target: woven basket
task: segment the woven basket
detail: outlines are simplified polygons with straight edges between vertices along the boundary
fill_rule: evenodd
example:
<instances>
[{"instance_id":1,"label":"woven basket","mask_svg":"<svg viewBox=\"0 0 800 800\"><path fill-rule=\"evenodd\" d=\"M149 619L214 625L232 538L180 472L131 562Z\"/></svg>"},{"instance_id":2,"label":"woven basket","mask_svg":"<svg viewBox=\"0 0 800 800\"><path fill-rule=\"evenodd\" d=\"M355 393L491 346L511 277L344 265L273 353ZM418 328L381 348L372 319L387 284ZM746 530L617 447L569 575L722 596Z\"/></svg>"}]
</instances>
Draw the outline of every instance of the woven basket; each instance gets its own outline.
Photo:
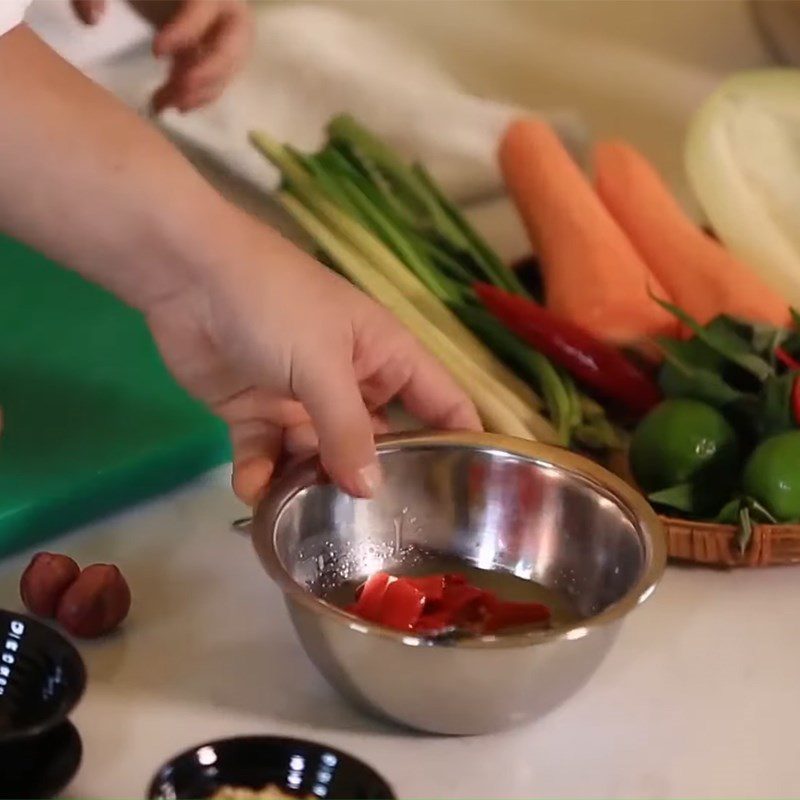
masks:
<instances>
[{"instance_id":1,"label":"woven basket","mask_svg":"<svg viewBox=\"0 0 800 800\"><path fill-rule=\"evenodd\" d=\"M725 568L744 567L759 567L800 563L800 525L753 525L752 537L744 553L741 553L737 540L738 531L735 526L700 522L660 516L665 527L669 558L678 561ZM628 462L627 454L619 451L610 455L605 465L637 489Z\"/></svg>"},{"instance_id":2,"label":"woven basket","mask_svg":"<svg viewBox=\"0 0 800 800\"><path fill-rule=\"evenodd\" d=\"M741 554L737 541L737 530L735 526L710 523L702 523L661 516L666 532L669 555L672 559L710 566L729 567L759 567L800 563L800 525L754 525L751 539L745 552Z\"/></svg>"}]
</instances>

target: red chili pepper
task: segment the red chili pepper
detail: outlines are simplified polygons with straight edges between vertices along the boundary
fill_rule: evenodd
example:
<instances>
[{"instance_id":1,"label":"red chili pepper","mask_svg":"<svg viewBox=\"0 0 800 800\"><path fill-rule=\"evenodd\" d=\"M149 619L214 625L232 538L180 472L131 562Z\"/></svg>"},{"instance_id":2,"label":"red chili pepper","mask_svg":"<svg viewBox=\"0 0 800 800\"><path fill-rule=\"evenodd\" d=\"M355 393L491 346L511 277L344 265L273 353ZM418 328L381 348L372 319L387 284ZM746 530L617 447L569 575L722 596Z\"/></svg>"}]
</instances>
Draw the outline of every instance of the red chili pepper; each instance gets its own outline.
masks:
<instances>
[{"instance_id":1,"label":"red chili pepper","mask_svg":"<svg viewBox=\"0 0 800 800\"><path fill-rule=\"evenodd\" d=\"M425 612L420 618L414 627L415 632L426 634L435 633L450 627L454 624L450 612L444 611L439 611L432 613Z\"/></svg>"},{"instance_id":2,"label":"red chili pepper","mask_svg":"<svg viewBox=\"0 0 800 800\"><path fill-rule=\"evenodd\" d=\"M558 317L540 305L523 297L511 294L488 284L479 283L474 286L475 292L488 310L518 336L567 370L575 377L607 398L618 402L637 415L643 415L661 401L661 393L656 383L621 353L617 348L600 341L580 327Z\"/></svg>"},{"instance_id":3,"label":"red chili pepper","mask_svg":"<svg viewBox=\"0 0 800 800\"><path fill-rule=\"evenodd\" d=\"M796 424L800 427L800 374L795 379L792 386L791 399L793 418Z\"/></svg>"},{"instance_id":4,"label":"red chili pepper","mask_svg":"<svg viewBox=\"0 0 800 800\"><path fill-rule=\"evenodd\" d=\"M502 601L491 592L469 584L465 576L458 574L440 574L418 577L394 577L380 571L371 576L361 587L357 602L345 607L346 611L391 628L429 635L453 626L471 630L476 634L494 633L508 627L547 622L551 616L549 610L541 604ZM800 404L800 389L798 389L798 404Z\"/></svg>"},{"instance_id":5,"label":"red chili pepper","mask_svg":"<svg viewBox=\"0 0 800 800\"><path fill-rule=\"evenodd\" d=\"M441 604L441 610L449 614L452 624L460 624L473 623L479 621L486 603L487 592L476 587L466 584L464 585L454 585L446 586Z\"/></svg>"},{"instance_id":6,"label":"red chili pepper","mask_svg":"<svg viewBox=\"0 0 800 800\"><path fill-rule=\"evenodd\" d=\"M434 603L442 600L444 593L446 582L446 576L442 574L419 577L404 577L403 580L411 585L421 592L424 596L427 604Z\"/></svg>"},{"instance_id":7,"label":"red chili pepper","mask_svg":"<svg viewBox=\"0 0 800 800\"><path fill-rule=\"evenodd\" d=\"M389 574L382 572L377 572L370 576L364 584L356 604L355 613L363 619L374 622L378 621L385 592L391 579Z\"/></svg>"},{"instance_id":8,"label":"red chili pepper","mask_svg":"<svg viewBox=\"0 0 800 800\"><path fill-rule=\"evenodd\" d=\"M496 632L505 628L547 622L550 618L550 610L542 604L530 602L515 602L495 600L488 608L488 615L484 625L484 630L488 633Z\"/></svg>"},{"instance_id":9,"label":"red chili pepper","mask_svg":"<svg viewBox=\"0 0 800 800\"><path fill-rule=\"evenodd\" d=\"M388 584L383 595L378 621L385 626L401 630L411 630L419 621L425 605L425 596L406 579L400 578Z\"/></svg>"},{"instance_id":10,"label":"red chili pepper","mask_svg":"<svg viewBox=\"0 0 800 800\"><path fill-rule=\"evenodd\" d=\"M782 347L776 347L774 350L775 358L790 370L795 370L800 371L800 362L796 359Z\"/></svg>"}]
</instances>

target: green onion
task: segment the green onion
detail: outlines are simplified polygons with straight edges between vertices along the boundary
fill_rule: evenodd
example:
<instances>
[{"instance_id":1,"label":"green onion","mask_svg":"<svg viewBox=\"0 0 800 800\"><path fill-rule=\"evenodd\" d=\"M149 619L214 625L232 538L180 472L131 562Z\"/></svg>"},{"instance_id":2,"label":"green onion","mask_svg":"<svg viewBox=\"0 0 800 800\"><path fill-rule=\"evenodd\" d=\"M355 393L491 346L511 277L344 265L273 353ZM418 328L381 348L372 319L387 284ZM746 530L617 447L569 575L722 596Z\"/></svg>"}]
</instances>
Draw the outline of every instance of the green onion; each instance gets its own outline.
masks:
<instances>
[{"instance_id":1,"label":"green onion","mask_svg":"<svg viewBox=\"0 0 800 800\"><path fill-rule=\"evenodd\" d=\"M500 260L420 165L407 166L390 148L348 116L339 116L329 123L329 142L316 154L303 154L281 145L262 132L251 132L252 144L282 172L283 184L278 199L321 250L327 263L393 312L448 369L473 400L488 430L566 445L576 443L599 448L616 446L616 434L601 408L579 391L570 377L559 370L544 356L519 339L476 304L472 287L476 281L486 281L516 294L527 294L515 273ZM543 405L536 391L541 393L549 420L537 412Z\"/></svg>"}]
</instances>

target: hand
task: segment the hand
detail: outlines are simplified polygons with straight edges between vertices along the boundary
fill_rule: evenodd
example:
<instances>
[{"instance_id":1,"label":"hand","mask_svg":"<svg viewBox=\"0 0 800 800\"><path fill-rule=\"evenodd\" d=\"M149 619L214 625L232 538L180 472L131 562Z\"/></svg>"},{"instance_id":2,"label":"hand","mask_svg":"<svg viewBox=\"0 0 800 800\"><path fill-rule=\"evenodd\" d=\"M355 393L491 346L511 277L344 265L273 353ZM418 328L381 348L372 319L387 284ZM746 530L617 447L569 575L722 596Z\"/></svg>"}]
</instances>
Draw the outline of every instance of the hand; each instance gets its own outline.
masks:
<instances>
[{"instance_id":1,"label":"hand","mask_svg":"<svg viewBox=\"0 0 800 800\"><path fill-rule=\"evenodd\" d=\"M384 407L398 397L410 412L432 427L446 429L480 429L480 422L470 401L445 371L394 317L344 281L268 229L247 221L247 233L234 238L241 243L238 251L221 254L215 279L193 281L147 310L149 324L167 365L188 390L204 401L230 425L234 454L234 491L247 503L253 504L263 492L281 455L305 455L320 450L323 467L345 490L356 496L371 496L380 481L372 433L385 431Z\"/></svg>"},{"instance_id":2,"label":"hand","mask_svg":"<svg viewBox=\"0 0 800 800\"><path fill-rule=\"evenodd\" d=\"M229 423L234 444L235 489L247 502L255 502L270 478L281 453L306 453L320 447L323 465L342 486L354 494L370 494L379 479L372 433L383 426L381 411L396 396L429 426L449 428L478 428L478 420L472 405L441 366L385 311L268 228L254 221L217 194L154 128L64 62L24 25L0 37L0 106L4 111L0 152L0 228L110 291L145 314L166 362L179 381Z\"/></svg>"},{"instance_id":3,"label":"hand","mask_svg":"<svg viewBox=\"0 0 800 800\"><path fill-rule=\"evenodd\" d=\"M166 82L154 94L150 104L155 114L169 107L185 112L207 105L219 97L243 65L251 43L253 25L250 11L244 0L130 0L132 5L155 26L157 32L153 43L153 52L158 58L167 57L171 59L171 69ZM96 24L105 11L105 0L72 0L76 13L86 24Z\"/></svg>"}]
</instances>

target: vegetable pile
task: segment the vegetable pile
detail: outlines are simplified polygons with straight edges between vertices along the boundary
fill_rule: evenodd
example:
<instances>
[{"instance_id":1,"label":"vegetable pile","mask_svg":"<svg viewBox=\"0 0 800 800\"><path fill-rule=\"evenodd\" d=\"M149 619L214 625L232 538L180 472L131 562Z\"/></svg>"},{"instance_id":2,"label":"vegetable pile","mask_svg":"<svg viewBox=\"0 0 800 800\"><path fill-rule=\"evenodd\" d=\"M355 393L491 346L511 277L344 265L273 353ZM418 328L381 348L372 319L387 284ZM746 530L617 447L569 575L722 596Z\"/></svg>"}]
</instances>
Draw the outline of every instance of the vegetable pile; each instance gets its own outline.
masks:
<instances>
[{"instance_id":1,"label":"vegetable pile","mask_svg":"<svg viewBox=\"0 0 800 800\"><path fill-rule=\"evenodd\" d=\"M330 122L327 143L316 155L301 154L260 132L251 134L252 143L281 170L284 182L278 200L315 242L324 260L393 312L448 369L474 401L488 431L552 443L602 449L618 445L618 438L601 405L578 389L573 378L536 348L530 347L484 309L472 287L478 281L518 297L529 297L524 285L479 236L421 166L404 164L387 146L346 115Z\"/></svg>"},{"instance_id":2,"label":"vegetable pile","mask_svg":"<svg viewBox=\"0 0 800 800\"><path fill-rule=\"evenodd\" d=\"M800 522L800 326L786 299L800 303L800 162L797 70L746 74L727 83L696 116L688 140L686 167L715 229L711 236L685 214L655 169L633 147L622 141L598 142L593 154L594 183L577 165L552 129L540 119L519 119L508 128L499 144L499 165L535 252L529 281L502 262L420 165L407 165L391 149L347 115L331 120L326 144L315 154L303 154L260 133L251 134L252 143L282 171L281 203L313 240L322 259L392 311L451 372L476 404L487 430L587 450L600 457L630 444L630 465L635 481L657 507L666 514L738 524L745 548L753 521ZM382 587L407 603L404 614L420 613L409 625L424 625L428 607L418 587L401 578ZM749 131L764 147L743 146Z\"/></svg>"},{"instance_id":3,"label":"vegetable pile","mask_svg":"<svg viewBox=\"0 0 800 800\"><path fill-rule=\"evenodd\" d=\"M500 600L494 593L471 585L462 574L433 574L421 577L396 577L384 572L376 572L356 591L356 602L344 609L365 620L398 630L430 635L434 635L455 629L477 635L492 634L512 627L536 625L546 625L550 620L550 611L545 605L533 602L517 602Z\"/></svg>"}]
</instances>

